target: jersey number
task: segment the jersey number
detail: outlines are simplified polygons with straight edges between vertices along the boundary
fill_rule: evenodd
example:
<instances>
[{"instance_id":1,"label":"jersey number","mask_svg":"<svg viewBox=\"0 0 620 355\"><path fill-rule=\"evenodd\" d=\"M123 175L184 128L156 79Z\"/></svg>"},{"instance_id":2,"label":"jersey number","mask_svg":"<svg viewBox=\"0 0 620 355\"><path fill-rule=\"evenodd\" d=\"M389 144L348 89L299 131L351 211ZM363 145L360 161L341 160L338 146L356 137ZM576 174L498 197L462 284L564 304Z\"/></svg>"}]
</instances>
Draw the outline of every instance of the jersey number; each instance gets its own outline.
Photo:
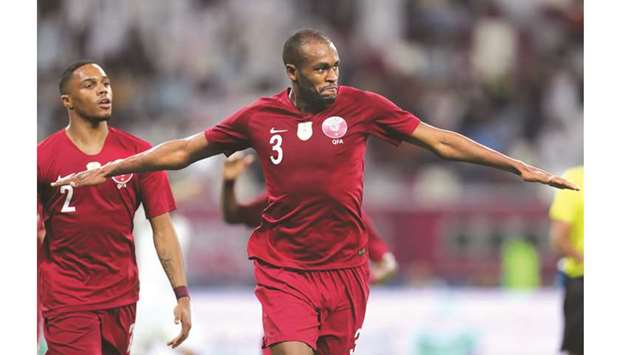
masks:
<instances>
[{"instance_id":1,"label":"jersey number","mask_svg":"<svg viewBox=\"0 0 620 355\"><path fill-rule=\"evenodd\" d=\"M270 139L269 143L272 145L272 150L275 151L275 158L274 156L270 156L270 158L273 164L276 165L280 164L282 160L283 156L283 152L281 147L282 141L282 136L280 135L273 135Z\"/></svg>"},{"instance_id":2,"label":"jersey number","mask_svg":"<svg viewBox=\"0 0 620 355\"><path fill-rule=\"evenodd\" d=\"M70 206L70 203L73 196L73 187L69 185L65 185L60 187L60 192L67 195L66 196L66 197L63 205L61 211L63 213L75 212L76 210L75 206Z\"/></svg>"}]
</instances>

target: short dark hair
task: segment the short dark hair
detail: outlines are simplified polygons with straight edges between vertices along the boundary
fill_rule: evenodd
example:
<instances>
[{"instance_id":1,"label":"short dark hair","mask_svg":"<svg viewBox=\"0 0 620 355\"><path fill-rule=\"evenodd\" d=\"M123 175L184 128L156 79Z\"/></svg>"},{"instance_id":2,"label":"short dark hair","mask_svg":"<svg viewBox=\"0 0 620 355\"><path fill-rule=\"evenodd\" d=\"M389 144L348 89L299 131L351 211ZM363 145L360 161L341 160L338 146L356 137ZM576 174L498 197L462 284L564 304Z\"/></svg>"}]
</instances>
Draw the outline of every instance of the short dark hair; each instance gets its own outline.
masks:
<instances>
[{"instance_id":1,"label":"short dark hair","mask_svg":"<svg viewBox=\"0 0 620 355\"><path fill-rule=\"evenodd\" d=\"M63 72L60 79L59 84L59 91L61 95L66 94L66 87L68 82L71 78L74 72L79 68L85 65L90 64L96 64L96 62L92 60L81 60L73 63L68 66Z\"/></svg>"},{"instance_id":2,"label":"short dark hair","mask_svg":"<svg viewBox=\"0 0 620 355\"><path fill-rule=\"evenodd\" d=\"M296 32L286 40L283 47L282 58L285 65L288 64L297 65L302 63L305 58L300 48L305 44L316 41L327 43L332 43L332 41L324 34L318 31L310 29L304 29Z\"/></svg>"}]
</instances>

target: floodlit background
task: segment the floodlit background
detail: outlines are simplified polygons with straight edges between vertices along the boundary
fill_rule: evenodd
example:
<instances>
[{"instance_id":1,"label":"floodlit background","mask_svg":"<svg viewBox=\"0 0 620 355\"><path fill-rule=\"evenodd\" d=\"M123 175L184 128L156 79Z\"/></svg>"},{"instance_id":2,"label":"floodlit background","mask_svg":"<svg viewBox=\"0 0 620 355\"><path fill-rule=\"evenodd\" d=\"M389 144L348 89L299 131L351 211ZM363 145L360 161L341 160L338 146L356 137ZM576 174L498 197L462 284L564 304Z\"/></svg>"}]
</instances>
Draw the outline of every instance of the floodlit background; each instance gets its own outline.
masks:
<instances>
[{"instance_id":1,"label":"floodlit background","mask_svg":"<svg viewBox=\"0 0 620 355\"><path fill-rule=\"evenodd\" d=\"M310 27L323 31L336 43L342 63L341 83L380 93L432 125L457 131L495 149L559 174L570 166L583 163L583 3L575 0L466 1L432 0L350 0L346 1L224 0L69 0L38 2L38 140L65 126L67 118L58 98L57 84L63 68L75 60L89 58L100 63L112 79L115 100L112 124L155 144L204 130L259 96L272 95L288 86L281 58L281 45L297 28ZM521 183L516 176L485 168L440 160L423 149L405 145L397 148L371 138L366 158L365 208L400 263L399 275L387 285L373 288L356 355L557 354L561 333L561 293L555 271L556 259L549 247L546 212L553 192L547 187ZM182 236L193 298L194 324L189 345L197 354L260 354L260 307L253 295L253 278L244 247L251 230L225 225L218 210L222 157L215 157L170 175L179 209L175 217ZM135 354L157 354L164 337L175 334L171 316L173 297L149 239L147 223L137 220L136 235L142 282L134 349ZM241 199L247 201L262 191L262 176L257 165L236 186ZM156 330L160 317L170 329Z\"/></svg>"}]
</instances>

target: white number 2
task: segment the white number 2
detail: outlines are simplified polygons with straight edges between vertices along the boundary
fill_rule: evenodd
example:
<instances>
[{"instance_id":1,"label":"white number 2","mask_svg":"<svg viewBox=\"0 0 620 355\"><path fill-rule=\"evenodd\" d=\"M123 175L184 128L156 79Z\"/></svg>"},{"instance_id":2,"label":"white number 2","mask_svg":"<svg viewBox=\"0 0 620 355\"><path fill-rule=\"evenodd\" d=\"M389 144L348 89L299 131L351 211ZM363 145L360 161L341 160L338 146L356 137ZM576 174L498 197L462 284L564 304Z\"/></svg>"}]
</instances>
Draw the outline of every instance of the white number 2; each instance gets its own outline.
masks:
<instances>
[{"instance_id":1,"label":"white number 2","mask_svg":"<svg viewBox=\"0 0 620 355\"><path fill-rule=\"evenodd\" d=\"M278 165L282 160L283 156L283 152L281 147L282 141L282 136L280 135L273 135L270 139L269 143L273 145L272 150L276 152L276 156L270 156L270 158L273 164Z\"/></svg>"},{"instance_id":2,"label":"white number 2","mask_svg":"<svg viewBox=\"0 0 620 355\"><path fill-rule=\"evenodd\" d=\"M73 196L73 187L69 185L65 185L60 187L60 192L64 194L66 193L66 197L63 205L61 211L63 213L75 212L76 208L74 206L70 206L70 203Z\"/></svg>"}]
</instances>

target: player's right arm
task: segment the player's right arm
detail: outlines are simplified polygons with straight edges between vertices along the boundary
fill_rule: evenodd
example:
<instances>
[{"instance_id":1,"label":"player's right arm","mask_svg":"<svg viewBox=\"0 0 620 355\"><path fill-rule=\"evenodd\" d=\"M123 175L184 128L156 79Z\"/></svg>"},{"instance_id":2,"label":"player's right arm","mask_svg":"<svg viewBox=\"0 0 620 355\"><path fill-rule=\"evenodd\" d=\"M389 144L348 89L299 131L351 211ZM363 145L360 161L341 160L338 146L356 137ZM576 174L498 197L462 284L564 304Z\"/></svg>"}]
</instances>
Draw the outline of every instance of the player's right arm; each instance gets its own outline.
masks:
<instances>
[{"instance_id":1,"label":"player's right arm","mask_svg":"<svg viewBox=\"0 0 620 355\"><path fill-rule=\"evenodd\" d=\"M137 173L164 170L178 170L184 168L197 161L223 152L223 151L208 143L204 133L199 133L186 138L171 140L160 144L148 150L128 157L123 159L119 159L108 163L99 168L76 173L59 179L51 185L54 186L71 185L75 187L97 185L103 183L107 178L128 173Z\"/></svg>"}]
</instances>

